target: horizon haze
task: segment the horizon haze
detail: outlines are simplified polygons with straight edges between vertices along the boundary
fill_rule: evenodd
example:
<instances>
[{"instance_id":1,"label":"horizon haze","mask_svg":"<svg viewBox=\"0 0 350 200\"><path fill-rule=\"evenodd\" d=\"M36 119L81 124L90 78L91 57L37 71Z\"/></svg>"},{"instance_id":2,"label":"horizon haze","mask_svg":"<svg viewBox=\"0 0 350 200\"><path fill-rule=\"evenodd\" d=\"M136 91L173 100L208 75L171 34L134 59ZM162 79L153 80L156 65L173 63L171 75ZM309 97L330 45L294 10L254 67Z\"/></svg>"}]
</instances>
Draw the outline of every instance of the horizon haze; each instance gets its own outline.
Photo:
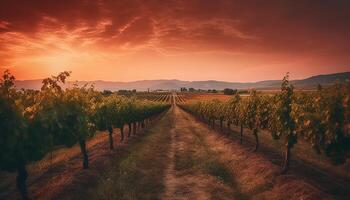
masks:
<instances>
[{"instance_id":1,"label":"horizon haze","mask_svg":"<svg viewBox=\"0 0 350 200\"><path fill-rule=\"evenodd\" d=\"M264 80L253 82L231 82L216 80L191 81L187 81L175 79L142 80L132 81L128 82L96 80L92 81L73 81L68 79L64 87L70 87L73 82L77 82L80 87L86 84L93 85L98 90L110 90L114 91L121 90L132 90L134 89L143 91L150 90L178 90L183 87L207 90L211 89L222 90L226 88L245 90L248 89L280 89L281 81L282 78L274 80ZM319 85L330 85L336 83L344 83L350 80L350 71L348 72L329 74L324 74L313 76L303 79L291 79L291 83L299 89L315 89ZM34 80L16 80L15 84L17 88L30 89L40 89L42 85L42 79L38 79Z\"/></svg>"}]
</instances>

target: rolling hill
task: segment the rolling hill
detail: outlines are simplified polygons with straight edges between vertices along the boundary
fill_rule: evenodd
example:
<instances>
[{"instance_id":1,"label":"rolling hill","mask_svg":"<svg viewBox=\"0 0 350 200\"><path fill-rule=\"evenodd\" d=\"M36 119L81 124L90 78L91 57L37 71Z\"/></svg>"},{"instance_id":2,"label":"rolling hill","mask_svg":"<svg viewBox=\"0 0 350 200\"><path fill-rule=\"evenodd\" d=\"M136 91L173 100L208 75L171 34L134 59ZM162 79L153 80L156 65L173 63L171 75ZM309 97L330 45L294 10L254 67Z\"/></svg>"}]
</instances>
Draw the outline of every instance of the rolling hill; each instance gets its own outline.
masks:
<instances>
[{"instance_id":1,"label":"rolling hill","mask_svg":"<svg viewBox=\"0 0 350 200\"><path fill-rule=\"evenodd\" d=\"M206 90L210 89L214 89L221 90L225 88L242 89L279 89L282 80L268 80L256 82L228 82L212 80L202 81L185 81L173 79L171 80L144 80L128 82L119 82L98 80L96 81L78 81L78 85L93 84L97 90L111 90L113 91L125 89L128 90L135 89L141 91L162 89L163 90L174 90L178 89L182 87L200 89ZM297 88L304 89L312 89L316 88L318 84L327 85L335 83L335 82L344 83L348 80L350 80L350 72L345 72L341 73L329 74L313 76L305 79L297 80L292 80L293 85ZM32 89L40 89L42 80L38 79L36 80L17 80L15 83L17 88ZM65 87L70 87L74 82L68 82Z\"/></svg>"}]
</instances>

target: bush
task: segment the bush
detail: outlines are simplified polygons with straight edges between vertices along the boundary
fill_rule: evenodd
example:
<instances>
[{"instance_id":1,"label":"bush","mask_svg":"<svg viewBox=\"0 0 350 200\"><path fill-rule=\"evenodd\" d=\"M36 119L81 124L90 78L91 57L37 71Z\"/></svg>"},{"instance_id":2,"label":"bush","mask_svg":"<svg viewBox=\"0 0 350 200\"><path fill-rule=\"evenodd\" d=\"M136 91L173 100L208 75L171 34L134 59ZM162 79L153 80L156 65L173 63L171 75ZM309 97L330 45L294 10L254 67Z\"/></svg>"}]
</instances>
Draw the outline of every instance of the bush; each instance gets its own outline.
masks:
<instances>
[{"instance_id":1,"label":"bush","mask_svg":"<svg viewBox=\"0 0 350 200\"><path fill-rule=\"evenodd\" d=\"M229 88L225 88L223 91L224 94L227 95L233 95L237 93L237 90L234 90Z\"/></svg>"}]
</instances>

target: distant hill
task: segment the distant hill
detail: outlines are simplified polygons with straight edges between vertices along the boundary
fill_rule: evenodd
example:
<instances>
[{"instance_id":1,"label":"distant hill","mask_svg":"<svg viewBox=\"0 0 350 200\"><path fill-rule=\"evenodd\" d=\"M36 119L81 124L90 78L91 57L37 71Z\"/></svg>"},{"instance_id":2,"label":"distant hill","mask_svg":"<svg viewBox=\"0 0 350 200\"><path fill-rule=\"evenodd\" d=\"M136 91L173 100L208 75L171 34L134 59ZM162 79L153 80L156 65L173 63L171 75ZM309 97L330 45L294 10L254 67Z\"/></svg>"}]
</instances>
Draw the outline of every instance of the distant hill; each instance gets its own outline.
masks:
<instances>
[{"instance_id":1,"label":"distant hill","mask_svg":"<svg viewBox=\"0 0 350 200\"><path fill-rule=\"evenodd\" d=\"M279 89L282 80L270 80L255 82L249 82L245 83L239 82L228 82L212 80L202 81L183 81L174 79L172 80L144 80L129 82L119 82L98 80L96 81L79 81L77 84L81 86L85 84L93 84L97 90L111 90L113 91L125 89L128 90L135 89L141 91L162 89L163 90L173 90L178 89L182 87L200 89L206 90L211 89L221 90L225 88L242 89ZM350 80L350 72L343 72L345 73L340 73L321 75L313 76L305 79L299 80L292 80L293 85L297 88L306 89L312 89L316 88L318 84L325 85L336 83L334 82L344 83L348 80ZM35 89L40 89L42 84L42 80L19 80L15 82L16 88ZM68 87L71 86L74 82L69 82L65 85Z\"/></svg>"},{"instance_id":2,"label":"distant hill","mask_svg":"<svg viewBox=\"0 0 350 200\"><path fill-rule=\"evenodd\" d=\"M327 85L332 84L336 82L343 83L350 80L350 72L346 72L342 73L337 73L333 74L321 75L314 76L301 80L294 81L293 84L300 87L317 87L318 84L325 85Z\"/></svg>"}]
</instances>

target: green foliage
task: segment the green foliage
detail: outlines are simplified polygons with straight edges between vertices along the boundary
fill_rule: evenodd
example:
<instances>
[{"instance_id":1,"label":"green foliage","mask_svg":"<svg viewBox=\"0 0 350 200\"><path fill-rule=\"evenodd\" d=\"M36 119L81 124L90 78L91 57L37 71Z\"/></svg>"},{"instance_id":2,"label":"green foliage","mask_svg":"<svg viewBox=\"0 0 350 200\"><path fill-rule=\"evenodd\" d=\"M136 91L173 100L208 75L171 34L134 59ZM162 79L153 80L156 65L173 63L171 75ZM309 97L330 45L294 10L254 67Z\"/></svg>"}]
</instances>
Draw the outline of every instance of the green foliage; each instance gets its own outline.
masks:
<instances>
[{"instance_id":1,"label":"green foliage","mask_svg":"<svg viewBox=\"0 0 350 200\"><path fill-rule=\"evenodd\" d=\"M248 128L254 131L257 131L258 127L259 129L258 107L260 103L260 100L255 90L252 90L249 97L247 102L245 111L246 115L246 123Z\"/></svg>"},{"instance_id":2,"label":"green foliage","mask_svg":"<svg viewBox=\"0 0 350 200\"><path fill-rule=\"evenodd\" d=\"M299 112L295 115L300 121L299 125L303 129L298 133L303 135L309 141L314 149L319 153L323 153L331 158L331 159L334 164L345 163L346 155L349 137L349 88L343 85L336 84L328 88L318 90L317 93L310 94L309 96L303 95L298 95L298 102L306 102L303 107L301 103L296 105L296 108Z\"/></svg>"},{"instance_id":3,"label":"green foliage","mask_svg":"<svg viewBox=\"0 0 350 200\"><path fill-rule=\"evenodd\" d=\"M297 143L296 126L294 119L292 117L293 90L293 86L291 84L290 86L289 78L288 74L283 80L282 82L281 91L276 97L277 98L276 105L273 107L276 109L273 117L276 117L276 120L274 120L275 126L271 127L271 131L279 137L284 137L285 139L285 143L288 147L292 148L294 144L296 144Z\"/></svg>"},{"instance_id":4,"label":"green foliage","mask_svg":"<svg viewBox=\"0 0 350 200\"><path fill-rule=\"evenodd\" d=\"M249 97L241 97L236 93L228 102L224 103L217 100L205 101L189 101L180 105L183 109L196 115L208 121L217 120L222 120L226 121L230 124L241 125L248 128L257 133L258 129L265 129L270 131L273 139L284 139L287 150L286 156L289 160L290 154L289 150L297 143L298 136L309 142L310 146L318 152L330 157L334 164L344 163L348 151L350 147L350 83L343 85L338 84L328 87L318 87L318 90L314 92L294 92L294 87L290 84L288 74L283 79L280 92L274 95L258 95L255 91L251 91Z\"/></svg>"},{"instance_id":5,"label":"green foliage","mask_svg":"<svg viewBox=\"0 0 350 200\"><path fill-rule=\"evenodd\" d=\"M100 102L97 103L95 115L94 115L93 119L97 129L101 131L104 131L110 129L108 128L113 128L113 126L116 120L116 116L117 106L115 99L116 99L116 96L112 95L102 98Z\"/></svg>"},{"instance_id":6,"label":"green foliage","mask_svg":"<svg viewBox=\"0 0 350 200\"><path fill-rule=\"evenodd\" d=\"M240 123L239 118L240 120L239 114L240 116L239 104L241 99L239 95L237 93L227 102L227 106L225 112L225 119L229 122L236 125L239 125Z\"/></svg>"},{"instance_id":7,"label":"green foliage","mask_svg":"<svg viewBox=\"0 0 350 200\"><path fill-rule=\"evenodd\" d=\"M234 90L229 88L225 88L223 91L224 94L227 95L233 95L237 93L237 90Z\"/></svg>"},{"instance_id":8,"label":"green foliage","mask_svg":"<svg viewBox=\"0 0 350 200\"><path fill-rule=\"evenodd\" d=\"M14 82L15 78L6 70L0 83L0 157L0 169L11 171L18 170L19 165L23 165L42 158L48 150L46 143L48 139L46 135L38 130L38 128L32 119L32 115L30 115L27 106L31 105L32 96L25 98L22 97L23 93L17 91L14 87Z\"/></svg>"},{"instance_id":9,"label":"green foliage","mask_svg":"<svg viewBox=\"0 0 350 200\"><path fill-rule=\"evenodd\" d=\"M169 108L169 104L140 100L112 95L103 96L100 92L96 92L93 87L79 87L75 84L72 88L63 89L66 79L70 76L70 72L63 72L58 75L43 80L43 84L40 91L28 90L15 90L14 85L15 77L10 74L9 71L5 71L0 82L0 170L13 171L18 170L17 185L22 195L23 199L27 199L27 194L25 183L27 177L27 173L25 167L30 162L41 159L46 153L50 151L56 146L64 145L69 147L75 144L79 143L83 157L83 167L88 169L88 156L86 146L86 139L94 135L96 128L100 130L105 130L112 126L121 127L126 123L144 120Z\"/></svg>"},{"instance_id":10,"label":"green foliage","mask_svg":"<svg viewBox=\"0 0 350 200\"><path fill-rule=\"evenodd\" d=\"M170 105L165 103L155 102L150 101L146 100L140 100L133 97L128 98L122 96L112 95L107 97L104 97L97 103L96 110L94 117L94 122L98 130L106 130L113 127L122 128L126 124L128 124L136 122L140 122L146 119L167 109Z\"/></svg>"}]
</instances>

